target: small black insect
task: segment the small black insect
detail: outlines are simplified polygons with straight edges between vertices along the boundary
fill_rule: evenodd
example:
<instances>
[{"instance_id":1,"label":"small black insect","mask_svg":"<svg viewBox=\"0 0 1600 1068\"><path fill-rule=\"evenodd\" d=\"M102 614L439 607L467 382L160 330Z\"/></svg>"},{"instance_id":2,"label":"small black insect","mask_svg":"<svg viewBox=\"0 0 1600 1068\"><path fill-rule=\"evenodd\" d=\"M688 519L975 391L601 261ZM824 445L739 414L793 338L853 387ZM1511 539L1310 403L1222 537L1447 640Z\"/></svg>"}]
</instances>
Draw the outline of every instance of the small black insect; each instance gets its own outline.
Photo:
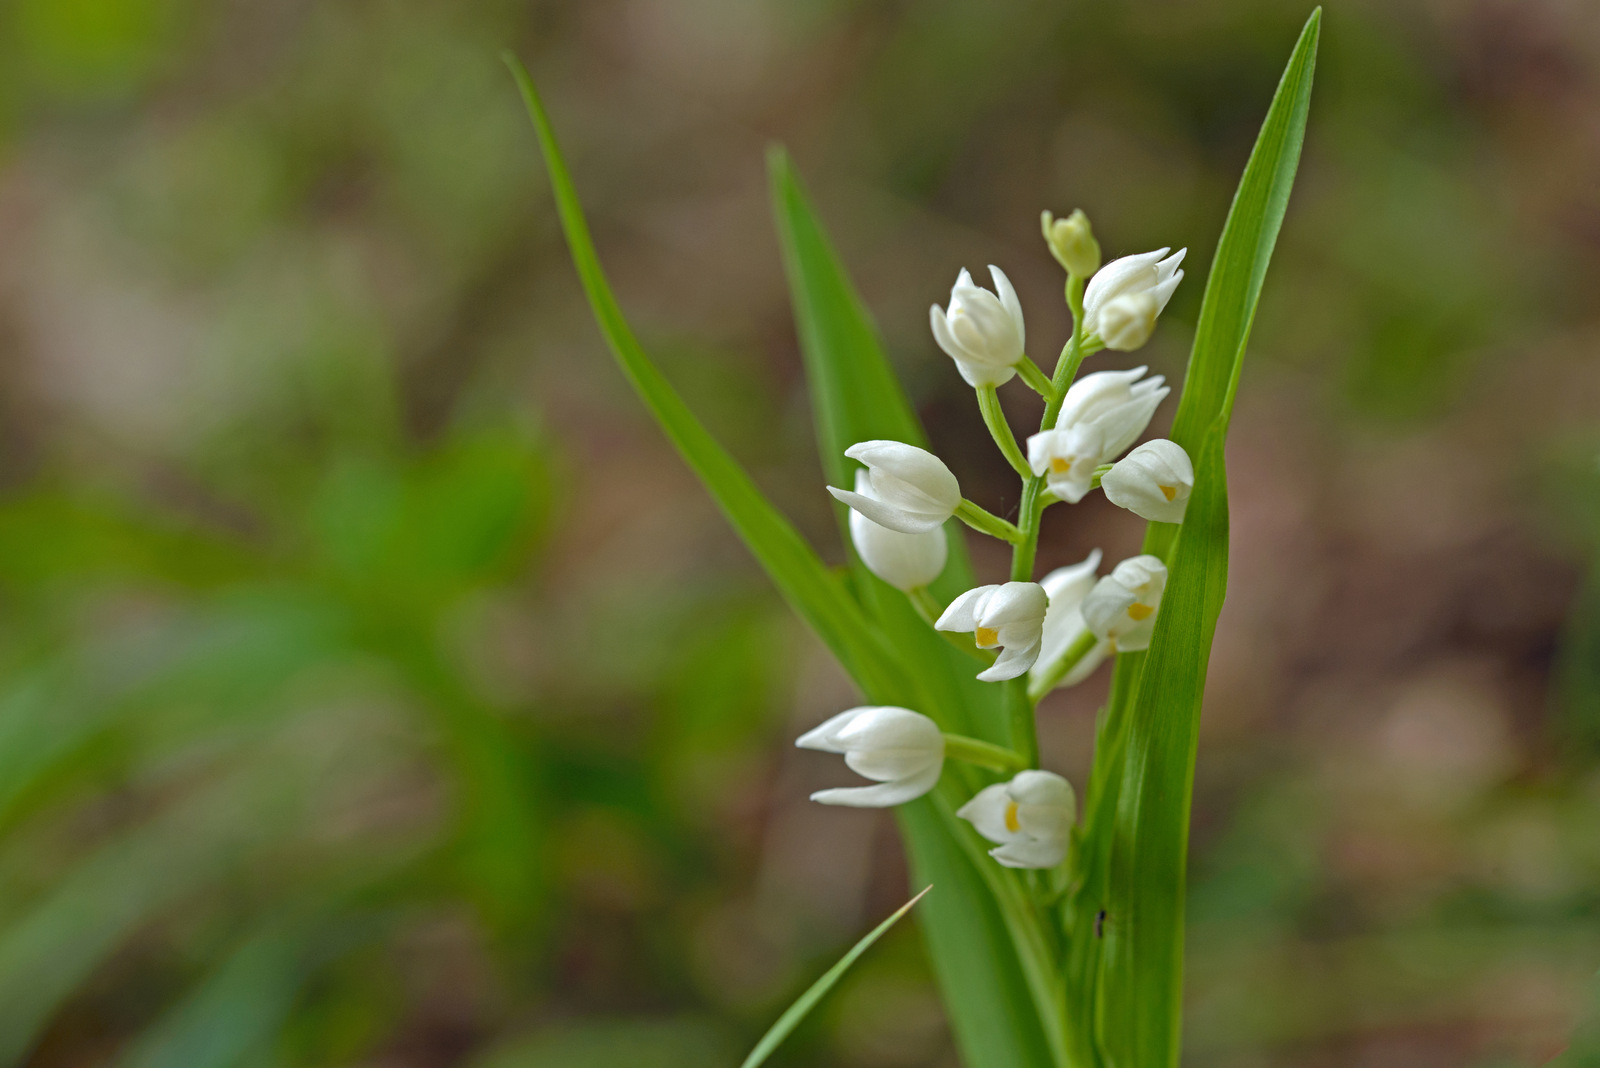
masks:
<instances>
[{"instance_id":1,"label":"small black insect","mask_svg":"<svg viewBox=\"0 0 1600 1068\"><path fill-rule=\"evenodd\" d=\"M1106 910L1102 909L1096 914L1094 929L1096 940L1103 938L1103 930L1104 924L1107 914Z\"/></svg>"}]
</instances>

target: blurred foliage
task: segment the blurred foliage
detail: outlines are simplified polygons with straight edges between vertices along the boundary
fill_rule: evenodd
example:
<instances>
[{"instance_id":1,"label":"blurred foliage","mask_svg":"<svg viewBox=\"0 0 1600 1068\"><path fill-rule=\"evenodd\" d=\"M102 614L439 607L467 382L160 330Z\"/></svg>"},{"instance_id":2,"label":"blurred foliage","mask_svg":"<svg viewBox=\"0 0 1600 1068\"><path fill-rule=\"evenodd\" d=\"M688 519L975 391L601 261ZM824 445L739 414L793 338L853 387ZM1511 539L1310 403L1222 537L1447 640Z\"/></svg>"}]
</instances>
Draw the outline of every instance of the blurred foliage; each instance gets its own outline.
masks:
<instances>
[{"instance_id":1,"label":"blurred foliage","mask_svg":"<svg viewBox=\"0 0 1600 1068\"><path fill-rule=\"evenodd\" d=\"M1307 5L1280 0L832 0L349 0L10 0L0 6L0 1062L42 1066L727 1064L833 956L904 898L904 871L884 822L806 807L818 765L790 759L786 740L851 699L772 597L606 362L570 275L500 49L516 48L541 77L625 305L690 401L803 529L833 548L760 167L767 140L790 145L943 454L986 507L1005 471L925 325L959 266L1000 262L1019 287L1039 357L1065 333L1056 270L1037 238L1038 210L1086 208L1109 254L1188 244L1198 284L1262 109ZM1600 240L1600 48L1592 5L1566 0L1353 0L1329 6L1307 154L1263 304L1230 449L1236 561L1211 675L1195 805L1189 1064L1242 1066L1533 1065L1554 1055L1590 1004L1600 953L1600 511L1596 510ZM787 1064L948 1065L952 1054L911 925L886 937L777 1058ZM1133 550L1115 516L1091 503L1046 530L1042 565ZM1046 710L1046 759L1081 783L1101 677ZM1183 286L1143 360L1178 374L1202 288Z\"/></svg>"}]
</instances>

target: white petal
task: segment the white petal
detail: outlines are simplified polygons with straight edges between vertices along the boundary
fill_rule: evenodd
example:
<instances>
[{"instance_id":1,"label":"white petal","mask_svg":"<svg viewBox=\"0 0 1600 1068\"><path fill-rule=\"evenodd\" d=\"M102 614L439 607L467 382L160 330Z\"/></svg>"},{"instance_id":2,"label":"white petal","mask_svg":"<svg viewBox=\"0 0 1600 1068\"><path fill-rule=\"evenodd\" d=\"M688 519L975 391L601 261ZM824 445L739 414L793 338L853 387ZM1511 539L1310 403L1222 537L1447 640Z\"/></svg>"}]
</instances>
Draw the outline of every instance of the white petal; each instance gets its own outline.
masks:
<instances>
[{"instance_id":1,"label":"white petal","mask_svg":"<svg viewBox=\"0 0 1600 1068\"><path fill-rule=\"evenodd\" d=\"M1102 558L1101 550L1096 548L1083 560L1076 564L1064 566L1051 571L1039 582L1049 600L1049 607L1052 613L1059 608L1075 607L1093 586L1096 573Z\"/></svg>"},{"instance_id":2,"label":"white petal","mask_svg":"<svg viewBox=\"0 0 1600 1068\"><path fill-rule=\"evenodd\" d=\"M1148 368L1141 366L1125 371L1100 371L1082 376L1069 387L1056 422L1057 430L1067 430L1079 423L1092 418L1100 412L1127 402L1132 395L1133 385Z\"/></svg>"},{"instance_id":3,"label":"white petal","mask_svg":"<svg viewBox=\"0 0 1600 1068\"><path fill-rule=\"evenodd\" d=\"M935 623L935 629L942 631L961 632L969 632L975 630L978 624L978 614L989 594L999 588L995 584L971 589L961 594L951 602Z\"/></svg>"},{"instance_id":4,"label":"white petal","mask_svg":"<svg viewBox=\"0 0 1600 1068\"><path fill-rule=\"evenodd\" d=\"M1048 606L1048 596L1039 584L1031 582L1017 582L1013 581L998 586L984 604L978 616L978 623L983 626L998 629L1007 625L1025 621L1036 625L1041 624Z\"/></svg>"},{"instance_id":5,"label":"white petal","mask_svg":"<svg viewBox=\"0 0 1600 1068\"><path fill-rule=\"evenodd\" d=\"M845 450L845 455L862 463L872 470L874 488L881 493L884 488L881 483L880 473L905 484L941 508L947 507L952 514L961 501L959 482L941 459L926 450L897 441L874 440L854 444Z\"/></svg>"},{"instance_id":6,"label":"white petal","mask_svg":"<svg viewBox=\"0 0 1600 1068\"><path fill-rule=\"evenodd\" d=\"M975 677L980 681L991 682L1004 681L1024 675L1035 661L1039 650L1039 643L1037 642L1025 647L1005 646L993 665Z\"/></svg>"},{"instance_id":7,"label":"white petal","mask_svg":"<svg viewBox=\"0 0 1600 1068\"><path fill-rule=\"evenodd\" d=\"M880 525L853 509L849 514L849 529L853 545L865 566L877 577L900 590L906 591L930 585L942 572L947 562L948 549L945 531L939 527L920 534L905 534Z\"/></svg>"},{"instance_id":8,"label":"white petal","mask_svg":"<svg viewBox=\"0 0 1600 1068\"><path fill-rule=\"evenodd\" d=\"M992 842L1005 843L1016 835L1006 827L1006 812L1011 802L1008 792L1009 783L1000 783L985 788L955 812L958 817L969 821L980 835Z\"/></svg>"},{"instance_id":9,"label":"white petal","mask_svg":"<svg viewBox=\"0 0 1600 1068\"><path fill-rule=\"evenodd\" d=\"M989 269L995 285L995 290L1001 304L1013 322L1018 340L1019 352L1025 352L1025 325L1020 301L1011 283L1001 269L994 265L990 265Z\"/></svg>"},{"instance_id":10,"label":"white petal","mask_svg":"<svg viewBox=\"0 0 1600 1068\"><path fill-rule=\"evenodd\" d=\"M904 534L920 534L939 529L947 517L942 518L937 515L915 514L883 503L875 498L829 486L827 491L835 498L879 525Z\"/></svg>"},{"instance_id":11,"label":"white petal","mask_svg":"<svg viewBox=\"0 0 1600 1068\"><path fill-rule=\"evenodd\" d=\"M857 707L837 714L799 737L795 743L797 747L814 750L837 753L845 753L845 747L836 740L839 732L862 713L871 711L871 707Z\"/></svg>"},{"instance_id":12,"label":"white petal","mask_svg":"<svg viewBox=\"0 0 1600 1068\"><path fill-rule=\"evenodd\" d=\"M933 305L930 309L930 325L937 344L947 354L958 362L969 357L950 329L945 312L939 305Z\"/></svg>"},{"instance_id":13,"label":"white petal","mask_svg":"<svg viewBox=\"0 0 1600 1068\"><path fill-rule=\"evenodd\" d=\"M820 791L811 795L811 800L825 804L849 807L890 807L913 800L929 792L937 784L942 768L936 766L914 777L894 782L886 782L867 787L837 788Z\"/></svg>"},{"instance_id":14,"label":"white petal","mask_svg":"<svg viewBox=\"0 0 1600 1068\"><path fill-rule=\"evenodd\" d=\"M1010 798L1022 807L1032 810L1051 810L1043 815L1049 822L1035 831L1024 826L1023 831L1031 834L1056 833L1062 829L1062 822L1070 826L1075 812L1075 795L1069 781L1055 773L1038 769L1029 769L1018 773L1007 787Z\"/></svg>"},{"instance_id":15,"label":"white petal","mask_svg":"<svg viewBox=\"0 0 1600 1068\"><path fill-rule=\"evenodd\" d=\"M1066 841L1055 842L1019 837L990 851L989 855L1002 865L1011 868L1034 869L1047 869L1056 867L1065 859Z\"/></svg>"}]
</instances>

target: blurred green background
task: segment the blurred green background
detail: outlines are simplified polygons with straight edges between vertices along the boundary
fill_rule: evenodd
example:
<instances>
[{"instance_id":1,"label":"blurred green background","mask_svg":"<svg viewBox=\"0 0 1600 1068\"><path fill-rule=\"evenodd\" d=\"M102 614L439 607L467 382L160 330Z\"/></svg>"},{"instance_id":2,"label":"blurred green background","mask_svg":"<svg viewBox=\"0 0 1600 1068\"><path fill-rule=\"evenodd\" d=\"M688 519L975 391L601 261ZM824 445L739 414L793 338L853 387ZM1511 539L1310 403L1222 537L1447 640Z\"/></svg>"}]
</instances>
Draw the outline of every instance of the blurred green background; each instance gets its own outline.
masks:
<instances>
[{"instance_id":1,"label":"blurred green background","mask_svg":"<svg viewBox=\"0 0 1600 1068\"><path fill-rule=\"evenodd\" d=\"M905 870L887 817L808 805L806 793L846 774L789 746L796 733L853 702L843 677L784 610L609 363L577 290L501 48L524 55L546 93L624 304L677 385L786 511L837 559L761 172L766 143L790 145L942 452L979 503L1007 513L1016 487L925 321L961 266L1003 265L1023 296L1034 357L1047 361L1069 327L1037 213L1086 208L1109 255L1186 244L1191 272L1141 361L1178 376L1227 201L1308 4L1268 0L5 0L0 13L0 1066L646 1068L731 1064L812 975L906 894ZM1336 0L1329 4L1307 152L1257 327L1231 446L1235 560L1203 724L1195 816L1188 1065L1418 1068L1544 1064L1584 1017L1600 955L1600 585L1590 575L1600 535L1600 9L1585 0ZM878 946L779 1058L783 1064L908 1068L956 1063L912 923ZM1139 525L1096 499L1048 518L1040 565L1135 551ZM1082 783L1105 672L1041 709L1047 763ZM1037 408L1007 386L1019 428Z\"/></svg>"}]
</instances>

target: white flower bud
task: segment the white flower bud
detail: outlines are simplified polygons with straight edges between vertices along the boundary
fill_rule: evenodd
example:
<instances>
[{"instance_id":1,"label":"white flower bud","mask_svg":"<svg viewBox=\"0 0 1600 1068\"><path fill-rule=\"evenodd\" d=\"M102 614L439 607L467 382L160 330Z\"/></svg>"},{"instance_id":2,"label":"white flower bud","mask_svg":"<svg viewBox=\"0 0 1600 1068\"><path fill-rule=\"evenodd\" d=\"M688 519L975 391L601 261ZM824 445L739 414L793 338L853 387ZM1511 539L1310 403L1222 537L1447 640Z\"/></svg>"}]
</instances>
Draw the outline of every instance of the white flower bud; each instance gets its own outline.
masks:
<instances>
[{"instance_id":1,"label":"white flower bud","mask_svg":"<svg viewBox=\"0 0 1600 1068\"><path fill-rule=\"evenodd\" d=\"M1112 503L1129 510L1149 521L1181 524L1194 483L1194 471L1188 454L1176 443L1166 439L1156 439L1141 444L1115 465L1102 478L1101 486L1106 496Z\"/></svg>"},{"instance_id":2,"label":"white flower bud","mask_svg":"<svg viewBox=\"0 0 1600 1068\"><path fill-rule=\"evenodd\" d=\"M1117 297L1107 302L1100 310L1099 331L1107 348L1120 351L1135 351L1146 343L1153 332L1160 309L1157 299L1151 292L1142 292Z\"/></svg>"},{"instance_id":3,"label":"white flower bud","mask_svg":"<svg viewBox=\"0 0 1600 1068\"><path fill-rule=\"evenodd\" d=\"M1142 434L1162 400L1171 392L1160 375L1138 381L1147 369L1142 366L1131 370L1097 372L1080 377L1068 390L1054 430L1040 432L1028 438L1028 460L1034 474L1046 477L1051 494L1073 504L1089 493L1095 468L1116 458Z\"/></svg>"},{"instance_id":4,"label":"white flower bud","mask_svg":"<svg viewBox=\"0 0 1600 1068\"><path fill-rule=\"evenodd\" d=\"M1084 314L1083 331L1085 336L1098 334L1109 346L1115 348L1106 332L1109 326L1105 318L1109 304L1119 298L1147 293L1155 299L1155 310L1151 322L1164 309L1184 274L1179 266L1187 253L1185 248L1167 258L1168 247L1153 252L1120 258L1108 264L1094 275L1086 287L1083 302ZM1143 344L1149 336L1147 332L1133 348ZM1128 308L1115 314L1126 316Z\"/></svg>"},{"instance_id":5,"label":"white flower bud","mask_svg":"<svg viewBox=\"0 0 1600 1068\"><path fill-rule=\"evenodd\" d=\"M1087 278L1099 269L1101 262L1101 251L1085 214L1080 208L1064 219L1056 220L1048 210L1042 213L1041 224L1045 239L1053 256L1072 275Z\"/></svg>"},{"instance_id":6,"label":"white flower bud","mask_svg":"<svg viewBox=\"0 0 1600 1068\"><path fill-rule=\"evenodd\" d=\"M835 498L879 525L904 534L919 534L937 529L954 514L962 499L958 482L943 462L927 451L899 442L878 440L858 443L845 450L845 455L867 466L866 489L858 479L856 493L828 486Z\"/></svg>"},{"instance_id":7,"label":"white flower bud","mask_svg":"<svg viewBox=\"0 0 1600 1068\"><path fill-rule=\"evenodd\" d=\"M847 765L862 776L876 781L876 786L827 789L811 795L811 799L820 803L853 807L888 807L909 801L928 793L939 780L944 759L944 735L929 717L907 709L891 706L858 707L836 715L796 740L797 747L843 754Z\"/></svg>"},{"instance_id":8,"label":"white flower bud","mask_svg":"<svg viewBox=\"0 0 1600 1068\"><path fill-rule=\"evenodd\" d=\"M1008 582L969 590L957 597L934 624L939 631L973 632L975 644L984 650L1001 647L1002 651L995 663L977 676L980 681L1003 681L1023 675L1033 663L1040 647L1044 619L1048 606L1048 598L1042 587L1033 582Z\"/></svg>"},{"instance_id":9,"label":"white flower bud","mask_svg":"<svg viewBox=\"0 0 1600 1068\"><path fill-rule=\"evenodd\" d=\"M938 577L946 565L948 549L945 532L940 526L918 534L906 534L878 524L857 510L849 513L849 530L855 549L868 570L887 583L903 591L928 586ZM871 490L869 474L859 468L856 473L856 493L863 496Z\"/></svg>"},{"instance_id":10,"label":"white flower bud","mask_svg":"<svg viewBox=\"0 0 1600 1068\"><path fill-rule=\"evenodd\" d=\"M1076 818L1074 790L1066 779L1049 771L1027 770L1017 774L1010 782L992 785L981 791L957 811L958 816L969 821L984 838L1000 844L989 853L998 863L1011 868L1046 869L1056 867L1065 859L1071 831Z\"/></svg>"},{"instance_id":11,"label":"white flower bud","mask_svg":"<svg viewBox=\"0 0 1600 1068\"><path fill-rule=\"evenodd\" d=\"M1009 280L999 268L991 265L989 269L995 285L995 293L977 286L966 269L962 269L951 291L948 313L935 304L930 310L931 327L939 347L954 360L963 379L972 387L997 386L1010 380L1025 352L1025 328L1019 300Z\"/></svg>"},{"instance_id":12,"label":"white flower bud","mask_svg":"<svg viewBox=\"0 0 1600 1068\"><path fill-rule=\"evenodd\" d=\"M1141 555L1122 561L1110 574L1098 582L1083 601L1080 610L1089 629L1100 638L1107 640L1115 651L1130 652L1148 648L1168 574L1167 567L1154 555Z\"/></svg>"},{"instance_id":13,"label":"white flower bud","mask_svg":"<svg viewBox=\"0 0 1600 1068\"><path fill-rule=\"evenodd\" d=\"M1086 559L1077 564L1055 569L1039 582L1050 600L1043 627L1040 652L1029 672L1030 682L1038 682L1051 672L1055 665L1088 629L1081 612L1081 604L1096 582L1096 572L1101 560L1101 550L1095 549ZM1076 685L1088 677L1111 652L1110 642L1101 640L1056 683L1057 688Z\"/></svg>"}]
</instances>

